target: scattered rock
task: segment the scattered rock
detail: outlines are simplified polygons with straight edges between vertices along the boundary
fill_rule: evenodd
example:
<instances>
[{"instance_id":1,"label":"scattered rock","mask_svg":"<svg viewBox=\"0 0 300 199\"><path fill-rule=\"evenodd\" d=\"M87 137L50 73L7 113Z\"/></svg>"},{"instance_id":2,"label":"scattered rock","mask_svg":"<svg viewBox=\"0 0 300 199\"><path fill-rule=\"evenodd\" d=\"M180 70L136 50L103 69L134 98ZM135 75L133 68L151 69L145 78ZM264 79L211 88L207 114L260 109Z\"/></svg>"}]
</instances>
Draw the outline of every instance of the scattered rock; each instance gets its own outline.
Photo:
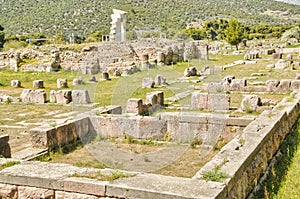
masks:
<instances>
[{"instance_id":1,"label":"scattered rock","mask_svg":"<svg viewBox=\"0 0 300 199\"><path fill-rule=\"evenodd\" d=\"M33 88L44 88L44 84L43 80L34 80L33 83Z\"/></svg>"},{"instance_id":2,"label":"scattered rock","mask_svg":"<svg viewBox=\"0 0 300 199\"><path fill-rule=\"evenodd\" d=\"M154 88L155 84L155 81L151 78L144 78L142 81L142 88Z\"/></svg>"},{"instance_id":3,"label":"scattered rock","mask_svg":"<svg viewBox=\"0 0 300 199\"><path fill-rule=\"evenodd\" d=\"M11 80L11 86L15 88L20 88L21 86L21 82L18 80Z\"/></svg>"}]
</instances>

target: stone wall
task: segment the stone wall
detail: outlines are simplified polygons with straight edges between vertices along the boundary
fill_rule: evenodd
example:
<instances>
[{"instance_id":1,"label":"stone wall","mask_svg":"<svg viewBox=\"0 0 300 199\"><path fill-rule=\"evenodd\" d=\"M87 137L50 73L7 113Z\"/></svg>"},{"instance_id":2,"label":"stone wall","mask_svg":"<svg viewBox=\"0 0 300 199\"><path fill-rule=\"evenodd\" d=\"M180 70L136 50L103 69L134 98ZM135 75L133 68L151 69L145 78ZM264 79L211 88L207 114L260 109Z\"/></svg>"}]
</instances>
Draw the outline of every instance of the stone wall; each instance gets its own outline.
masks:
<instances>
[{"instance_id":1,"label":"stone wall","mask_svg":"<svg viewBox=\"0 0 300 199\"><path fill-rule=\"evenodd\" d=\"M6 158L10 158L11 156L11 150L10 146L8 142L9 142L9 136L7 135L0 135L0 157L2 156Z\"/></svg>"},{"instance_id":2,"label":"stone wall","mask_svg":"<svg viewBox=\"0 0 300 199\"><path fill-rule=\"evenodd\" d=\"M52 149L66 145L75 142L79 140L84 143L84 142L88 141L93 138L96 134L92 124L91 126L91 124L90 119L87 117L82 119L78 119L72 122L67 123L56 127L45 127L43 126L31 129L30 132L30 137L31 145L34 147L43 147L47 148Z\"/></svg>"},{"instance_id":3,"label":"stone wall","mask_svg":"<svg viewBox=\"0 0 300 199\"><path fill-rule=\"evenodd\" d=\"M299 98L300 100L300 94L295 94L287 98L286 98L273 109L264 111L259 117L248 125L243 131L240 137L235 138L222 148L220 152L197 173L194 178L197 179L202 177L203 172L212 170L217 167L219 167L221 172L229 174L230 178L226 180L226 186L221 192L222 197L216 197L219 198L247 198L259 181L260 177L267 171L268 164L279 148L288 133L291 132L292 127L298 118L300 109Z\"/></svg>"}]
</instances>

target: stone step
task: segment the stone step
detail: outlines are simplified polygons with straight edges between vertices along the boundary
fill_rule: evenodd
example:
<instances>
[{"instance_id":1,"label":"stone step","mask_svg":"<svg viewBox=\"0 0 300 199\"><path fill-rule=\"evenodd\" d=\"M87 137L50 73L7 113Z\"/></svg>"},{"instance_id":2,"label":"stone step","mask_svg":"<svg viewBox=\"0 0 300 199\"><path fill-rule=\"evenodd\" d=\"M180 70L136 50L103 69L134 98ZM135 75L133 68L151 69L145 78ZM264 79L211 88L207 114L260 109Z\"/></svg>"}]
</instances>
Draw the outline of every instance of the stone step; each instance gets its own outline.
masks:
<instances>
[{"instance_id":1,"label":"stone step","mask_svg":"<svg viewBox=\"0 0 300 199\"><path fill-rule=\"evenodd\" d=\"M32 160L36 158L46 154L48 153L48 149L44 148L34 148L30 147L28 148L27 148L23 150L17 152L12 155L12 159L13 158L17 160L25 160L27 161Z\"/></svg>"}]
</instances>

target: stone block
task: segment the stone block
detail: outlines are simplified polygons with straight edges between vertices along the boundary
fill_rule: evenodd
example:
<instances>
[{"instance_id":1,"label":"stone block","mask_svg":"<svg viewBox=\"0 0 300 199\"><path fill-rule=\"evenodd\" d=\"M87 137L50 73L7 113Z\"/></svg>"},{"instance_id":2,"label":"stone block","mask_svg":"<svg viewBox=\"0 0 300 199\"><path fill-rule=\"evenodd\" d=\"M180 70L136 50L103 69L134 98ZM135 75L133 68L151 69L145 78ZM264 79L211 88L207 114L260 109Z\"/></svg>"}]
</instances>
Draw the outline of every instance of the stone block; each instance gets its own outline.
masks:
<instances>
[{"instance_id":1,"label":"stone block","mask_svg":"<svg viewBox=\"0 0 300 199\"><path fill-rule=\"evenodd\" d=\"M272 55L273 59L282 59L282 53L273 53Z\"/></svg>"},{"instance_id":2,"label":"stone block","mask_svg":"<svg viewBox=\"0 0 300 199\"><path fill-rule=\"evenodd\" d=\"M222 81L223 82L228 82L230 84L231 83L234 78L235 80L235 76L231 75L227 75L229 76L225 76Z\"/></svg>"},{"instance_id":3,"label":"stone block","mask_svg":"<svg viewBox=\"0 0 300 199\"><path fill-rule=\"evenodd\" d=\"M207 88L207 92L212 93L222 92L224 91L224 87L222 82L210 82L209 84L208 82Z\"/></svg>"},{"instance_id":4,"label":"stone block","mask_svg":"<svg viewBox=\"0 0 300 199\"><path fill-rule=\"evenodd\" d=\"M300 73L296 73L295 81L296 80L300 80Z\"/></svg>"},{"instance_id":5,"label":"stone block","mask_svg":"<svg viewBox=\"0 0 300 199\"><path fill-rule=\"evenodd\" d=\"M56 91L55 90L51 90L50 93L50 103L56 103Z\"/></svg>"},{"instance_id":6,"label":"stone block","mask_svg":"<svg viewBox=\"0 0 300 199\"><path fill-rule=\"evenodd\" d=\"M252 112L257 110L257 107L261 105L261 99L256 95L243 95L242 101L241 104L241 109L244 111L248 112Z\"/></svg>"},{"instance_id":7,"label":"stone block","mask_svg":"<svg viewBox=\"0 0 300 199\"><path fill-rule=\"evenodd\" d=\"M270 69L275 68L275 64L269 64L265 66L267 67L265 68Z\"/></svg>"},{"instance_id":8,"label":"stone block","mask_svg":"<svg viewBox=\"0 0 300 199\"><path fill-rule=\"evenodd\" d=\"M71 102L72 100L72 91L70 90L60 90L58 91L57 91L55 95L57 97L55 97L56 99L56 103L61 104L67 104Z\"/></svg>"},{"instance_id":9,"label":"stone block","mask_svg":"<svg viewBox=\"0 0 300 199\"><path fill-rule=\"evenodd\" d=\"M245 79L233 79L230 85L230 91L244 91L244 90L247 85L247 80Z\"/></svg>"},{"instance_id":10,"label":"stone block","mask_svg":"<svg viewBox=\"0 0 300 199\"><path fill-rule=\"evenodd\" d=\"M24 89L21 94L20 98L22 99L22 102L27 103L45 103L46 101L46 92L43 90L38 90Z\"/></svg>"},{"instance_id":11,"label":"stone block","mask_svg":"<svg viewBox=\"0 0 300 199\"><path fill-rule=\"evenodd\" d=\"M230 104L230 96L227 94L209 94L208 97L207 108L205 109L212 110L229 110Z\"/></svg>"},{"instance_id":12,"label":"stone block","mask_svg":"<svg viewBox=\"0 0 300 199\"><path fill-rule=\"evenodd\" d=\"M158 74L155 78L155 85L159 85L166 84L166 78L163 76L159 74L159 76Z\"/></svg>"},{"instance_id":13,"label":"stone block","mask_svg":"<svg viewBox=\"0 0 300 199\"><path fill-rule=\"evenodd\" d=\"M54 190L52 190L40 188L35 187L19 186L18 189L18 199L28 199L26 198L35 199L55 199L55 197Z\"/></svg>"},{"instance_id":14,"label":"stone block","mask_svg":"<svg viewBox=\"0 0 300 199\"><path fill-rule=\"evenodd\" d=\"M55 199L100 199L96 196L88 195L87 194L73 193L61 191L55 191Z\"/></svg>"},{"instance_id":15,"label":"stone block","mask_svg":"<svg viewBox=\"0 0 300 199\"><path fill-rule=\"evenodd\" d=\"M191 108L194 109L205 109L207 108L208 98L208 93L193 92L191 96Z\"/></svg>"},{"instance_id":16,"label":"stone block","mask_svg":"<svg viewBox=\"0 0 300 199\"><path fill-rule=\"evenodd\" d=\"M183 76L185 77L196 76L197 75L197 71L196 67L189 67L185 69Z\"/></svg>"},{"instance_id":17,"label":"stone block","mask_svg":"<svg viewBox=\"0 0 300 199\"><path fill-rule=\"evenodd\" d=\"M163 106L164 104L164 92L162 91L154 91L156 92L147 93L146 96L146 105L147 103L150 104L154 105L157 104Z\"/></svg>"},{"instance_id":18,"label":"stone block","mask_svg":"<svg viewBox=\"0 0 300 199\"><path fill-rule=\"evenodd\" d=\"M57 88L68 88L68 86L67 79L64 79L60 78L58 79L57 80Z\"/></svg>"},{"instance_id":19,"label":"stone block","mask_svg":"<svg viewBox=\"0 0 300 199\"><path fill-rule=\"evenodd\" d=\"M11 158L11 149L9 143L9 135L0 135L0 156L3 156L5 158Z\"/></svg>"},{"instance_id":20,"label":"stone block","mask_svg":"<svg viewBox=\"0 0 300 199\"><path fill-rule=\"evenodd\" d=\"M155 81L151 78L144 78L142 81L142 88L154 88L155 84Z\"/></svg>"},{"instance_id":21,"label":"stone block","mask_svg":"<svg viewBox=\"0 0 300 199\"><path fill-rule=\"evenodd\" d=\"M75 178L71 177L63 180L64 184L64 191L79 193L95 195L96 196L105 196L105 187L108 182L106 181L100 181L95 179L81 178Z\"/></svg>"},{"instance_id":22,"label":"stone block","mask_svg":"<svg viewBox=\"0 0 300 199\"><path fill-rule=\"evenodd\" d=\"M280 60L276 63L275 64L275 69L284 69L288 67L288 63L284 60Z\"/></svg>"},{"instance_id":23,"label":"stone block","mask_svg":"<svg viewBox=\"0 0 300 199\"><path fill-rule=\"evenodd\" d=\"M44 84L43 80L34 80L33 83L33 88L44 88Z\"/></svg>"},{"instance_id":24,"label":"stone block","mask_svg":"<svg viewBox=\"0 0 300 199\"><path fill-rule=\"evenodd\" d=\"M293 80L291 83L291 89L294 90L299 90L300 88L300 80Z\"/></svg>"},{"instance_id":25,"label":"stone block","mask_svg":"<svg viewBox=\"0 0 300 199\"><path fill-rule=\"evenodd\" d=\"M18 199L18 193L17 186L13 185L4 184L0 184L0 198L7 199Z\"/></svg>"},{"instance_id":26,"label":"stone block","mask_svg":"<svg viewBox=\"0 0 300 199\"><path fill-rule=\"evenodd\" d=\"M18 80L11 80L11 87L18 88L22 87L21 86L21 82Z\"/></svg>"},{"instance_id":27,"label":"stone block","mask_svg":"<svg viewBox=\"0 0 300 199\"><path fill-rule=\"evenodd\" d=\"M287 92L290 90L291 82L292 81L287 79L283 79L281 80L280 80L279 84L275 91L278 92L286 93Z\"/></svg>"},{"instance_id":28,"label":"stone block","mask_svg":"<svg viewBox=\"0 0 300 199\"><path fill-rule=\"evenodd\" d=\"M267 90L268 92L272 92L275 91L279 84L279 81L277 80L267 80L266 83Z\"/></svg>"},{"instance_id":29,"label":"stone block","mask_svg":"<svg viewBox=\"0 0 300 199\"><path fill-rule=\"evenodd\" d=\"M73 85L76 86L74 85L78 85L82 84L82 79L78 78L74 78L73 81Z\"/></svg>"},{"instance_id":30,"label":"stone block","mask_svg":"<svg viewBox=\"0 0 300 199\"><path fill-rule=\"evenodd\" d=\"M148 104L155 105L157 104L157 95L154 94L156 93L147 93L146 96L146 102L144 103Z\"/></svg>"},{"instance_id":31,"label":"stone block","mask_svg":"<svg viewBox=\"0 0 300 199\"><path fill-rule=\"evenodd\" d=\"M132 98L128 99L126 107L126 111L124 112L129 113L134 113L139 115L143 113L143 103L142 99L138 98Z\"/></svg>"},{"instance_id":32,"label":"stone block","mask_svg":"<svg viewBox=\"0 0 300 199\"><path fill-rule=\"evenodd\" d=\"M91 102L90 99L89 94L87 90L72 90L72 99L73 103L80 104L86 104Z\"/></svg>"}]
</instances>

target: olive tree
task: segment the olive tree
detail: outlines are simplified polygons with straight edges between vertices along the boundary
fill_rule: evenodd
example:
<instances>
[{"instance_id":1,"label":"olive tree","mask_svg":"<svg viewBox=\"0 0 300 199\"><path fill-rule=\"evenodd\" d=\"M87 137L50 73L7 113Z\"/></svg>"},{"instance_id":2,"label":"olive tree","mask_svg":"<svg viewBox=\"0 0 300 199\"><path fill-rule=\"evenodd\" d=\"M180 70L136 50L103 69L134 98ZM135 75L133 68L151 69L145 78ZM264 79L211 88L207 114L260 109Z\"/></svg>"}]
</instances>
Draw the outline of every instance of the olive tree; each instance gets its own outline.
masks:
<instances>
[{"instance_id":1,"label":"olive tree","mask_svg":"<svg viewBox=\"0 0 300 199\"><path fill-rule=\"evenodd\" d=\"M227 27L224 31L225 35L225 40L231 45L235 46L237 51L238 49L238 45L244 38L244 33L242 25L237 21L239 20L232 19L231 21L230 19Z\"/></svg>"}]
</instances>

